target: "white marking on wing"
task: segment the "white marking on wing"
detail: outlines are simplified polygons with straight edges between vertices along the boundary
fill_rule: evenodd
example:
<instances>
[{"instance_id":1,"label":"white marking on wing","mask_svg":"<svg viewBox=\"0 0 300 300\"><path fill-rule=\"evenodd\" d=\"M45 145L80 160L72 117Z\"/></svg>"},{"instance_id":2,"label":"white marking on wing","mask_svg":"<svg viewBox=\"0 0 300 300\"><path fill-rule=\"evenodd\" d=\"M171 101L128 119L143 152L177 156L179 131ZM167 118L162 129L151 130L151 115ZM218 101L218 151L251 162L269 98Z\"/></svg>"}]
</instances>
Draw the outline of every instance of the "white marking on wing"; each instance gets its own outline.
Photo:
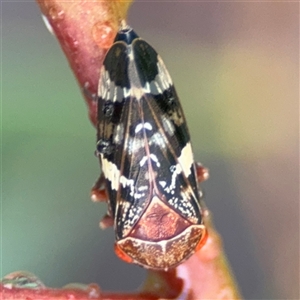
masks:
<instances>
[{"instance_id":1,"label":"white marking on wing","mask_svg":"<svg viewBox=\"0 0 300 300\"><path fill-rule=\"evenodd\" d=\"M151 153L150 155L150 159L156 163L157 167L160 167L160 164L156 155Z\"/></svg>"},{"instance_id":2,"label":"white marking on wing","mask_svg":"<svg viewBox=\"0 0 300 300\"><path fill-rule=\"evenodd\" d=\"M153 143L154 144L158 146L163 149L165 149L167 145L166 146L166 142L164 138L161 134L157 132L157 133L154 134L150 137L149 142L150 147Z\"/></svg>"},{"instance_id":3,"label":"white marking on wing","mask_svg":"<svg viewBox=\"0 0 300 300\"><path fill-rule=\"evenodd\" d=\"M143 191L148 190L148 186L146 185L144 186L140 186L138 189L138 191Z\"/></svg>"},{"instance_id":4,"label":"white marking on wing","mask_svg":"<svg viewBox=\"0 0 300 300\"><path fill-rule=\"evenodd\" d=\"M118 144L122 144L124 136L124 125L121 123L120 123L115 127L114 134L114 143Z\"/></svg>"},{"instance_id":5,"label":"white marking on wing","mask_svg":"<svg viewBox=\"0 0 300 300\"><path fill-rule=\"evenodd\" d=\"M134 86L135 85L132 85L131 90L131 96L137 99L138 100L140 100L143 96L144 98L145 94L142 88Z\"/></svg>"},{"instance_id":6,"label":"white marking on wing","mask_svg":"<svg viewBox=\"0 0 300 300\"><path fill-rule=\"evenodd\" d=\"M120 179L120 172L117 167L116 165L104 158L103 154L101 154L102 168L104 175L111 183L111 187L112 189L117 191L119 187Z\"/></svg>"},{"instance_id":7,"label":"white marking on wing","mask_svg":"<svg viewBox=\"0 0 300 300\"><path fill-rule=\"evenodd\" d=\"M178 164L175 165L172 165L170 168L170 170L172 173L171 183L170 186L169 186L164 189L167 193L168 193L172 192L170 193L174 194L174 189L176 186L176 181L177 175L181 173L182 171L182 169L180 165Z\"/></svg>"},{"instance_id":8,"label":"white marking on wing","mask_svg":"<svg viewBox=\"0 0 300 300\"><path fill-rule=\"evenodd\" d=\"M120 178L120 182L124 188L128 186L130 187L130 196L133 196L134 194L134 183L135 183L133 179L130 179L126 178L123 174Z\"/></svg>"},{"instance_id":9,"label":"white marking on wing","mask_svg":"<svg viewBox=\"0 0 300 300\"><path fill-rule=\"evenodd\" d=\"M173 84L170 76L160 56L156 56L158 61L157 63L158 73L154 79L150 82L150 86L147 82L146 90L148 93L148 88L152 94L156 95L161 94L166 90L170 88Z\"/></svg>"},{"instance_id":10,"label":"white marking on wing","mask_svg":"<svg viewBox=\"0 0 300 300\"><path fill-rule=\"evenodd\" d=\"M164 115L161 116L161 117L164 130L171 136L174 135L175 129L173 123L171 122L169 118L168 118Z\"/></svg>"},{"instance_id":11,"label":"white marking on wing","mask_svg":"<svg viewBox=\"0 0 300 300\"><path fill-rule=\"evenodd\" d=\"M194 162L192 150L190 141L189 143L187 143L185 147L182 149L181 154L178 158L178 161L182 169L185 176L188 177L191 173L191 169Z\"/></svg>"},{"instance_id":12,"label":"white marking on wing","mask_svg":"<svg viewBox=\"0 0 300 300\"><path fill-rule=\"evenodd\" d=\"M137 133L142 130L143 126L143 123L139 123L136 127L135 129L135 133Z\"/></svg>"},{"instance_id":13,"label":"white marking on wing","mask_svg":"<svg viewBox=\"0 0 300 300\"><path fill-rule=\"evenodd\" d=\"M144 128L148 130L152 130L152 125L148 122L144 122L146 123L140 123L136 126L135 131L135 133L137 133L143 129Z\"/></svg>"},{"instance_id":14,"label":"white marking on wing","mask_svg":"<svg viewBox=\"0 0 300 300\"><path fill-rule=\"evenodd\" d=\"M172 84L172 80L168 71L160 56L158 54L157 58L158 62L157 64L158 68L158 74L162 79L162 80L165 84L165 89L169 88L173 83Z\"/></svg>"},{"instance_id":15,"label":"white marking on wing","mask_svg":"<svg viewBox=\"0 0 300 300\"><path fill-rule=\"evenodd\" d=\"M152 130L153 129L151 124L149 122L145 122L144 124L144 128L150 130Z\"/></svg>"},{"instance_id":16,"label":"white marking on wing","mask_svg":"<svg viewBox=\"0 0 300 300\"><path fill-rule=\"evenodd\" d=\"M130 90L131 89L123 88L123 90L124 98L125 98L129 97L131 93Z\"/></svg>"},{"instance_id":17,"label":"white marking on wing","mask_svg":"<svg viewBox=\"0 0 300 300\"><path fill-rule=\"evenodd\" d=\"M140 150L140 148L144 148L144 139L130 138L128 140L128 146L124 149L129 153L127 154L131 155L136 152Z\"/></svg>"},{"instance_id":18,"label":"white marking on wing","mask_svg":"<svg viewBox=\"0 0 300 300\"><path fill-rule=\"evenodd\" d=\"M148 158L146 157L148 156L145 156L141 159L140 164L141 168L146 162Z\"/></svg>"},{"instance_id":19,"label":"white marking on wing","mask_svg":"<svg viewBox=\"0 0 300 300\"><path fill-rule=\"evenodd\" d=\"M100 74L100 79L98 89L98 96L104 99L106 99L107 91L107 87L108 87L110 83L108 71L106 71L104 66L102 66Z\"/></svg>"},{"instance_id":20,"label":"white marking on wing","mask_svg":"<svg viewBox=\"0 0 300 300\"><path fill-rule=\"evenodd\" d=\"M144 93L151 93L151 88L149 82L146 82L144 88L143 87Z\"/></svg>"},{"instance_id":21,"label":"white marking on wing","mask_svg":"<svg viewBox=\"0 0 300 300\"><path fill-rule=\"evenodd\" d=\"M164 188L166 185L167 184L166 181L159 181L159 184Z\"/></svg>"}]
</instances>

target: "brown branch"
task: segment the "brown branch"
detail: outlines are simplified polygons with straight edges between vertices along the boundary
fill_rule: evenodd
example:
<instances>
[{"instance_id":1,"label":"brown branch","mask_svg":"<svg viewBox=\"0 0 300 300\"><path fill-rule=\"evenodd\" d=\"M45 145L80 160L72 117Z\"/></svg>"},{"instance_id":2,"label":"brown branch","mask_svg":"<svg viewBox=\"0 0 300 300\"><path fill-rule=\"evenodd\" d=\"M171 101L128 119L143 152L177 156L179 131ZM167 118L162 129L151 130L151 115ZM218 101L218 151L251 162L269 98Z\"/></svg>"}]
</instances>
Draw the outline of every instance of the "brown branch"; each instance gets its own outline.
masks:
<instances>
[{"instance_id":1,"label":"brown branch","mask_svg":"<svg viewBox=\"0 0 300 300\"><path fill-rule=\"evenodd\" d=\"M29 299L33 300L56 299L98 299L107 300L111 299L126 300L132 299L136 300L143 299L147 300L160 299L185 299L190 300L213 299L241 299L240 295L223 252L221 240L211 223L211 219L207 210L204 222L208 229L208 238L204 246L188 260L176 268L167 272L149 271L147 279L141 292L133 294L123 294L101 292L97 285L90 285L83 289L74 288L64 289L51 289L43 287L31 289L3 282L0 286L1 299L5 300L12 299ZM92 1L74 0L70 1L52 0L37 0L43 13L48 20L57 38L81 87L87 87L91 94L96 94L99 77L99 69L106 51L110 46L116 33L120 20L125 18L130 2L114 1ZM96 126L96 104L91 97L86 97L91 121Z\"/></svg>"}]
</instances>

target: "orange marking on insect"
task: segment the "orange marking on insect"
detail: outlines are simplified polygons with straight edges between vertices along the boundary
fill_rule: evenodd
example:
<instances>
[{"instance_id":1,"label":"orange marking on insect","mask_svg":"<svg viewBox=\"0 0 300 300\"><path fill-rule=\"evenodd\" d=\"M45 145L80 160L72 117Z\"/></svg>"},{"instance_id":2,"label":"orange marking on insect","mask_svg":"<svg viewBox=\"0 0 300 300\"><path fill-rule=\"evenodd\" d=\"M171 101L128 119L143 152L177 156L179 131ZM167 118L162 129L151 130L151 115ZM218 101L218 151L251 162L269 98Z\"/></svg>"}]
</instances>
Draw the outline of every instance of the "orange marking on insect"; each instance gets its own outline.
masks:
<instances>
[{"instance_id":1,"label":"orange marking on insect","mask_svg":"<svg viewBox=\"0 0 300 300\"><path fill-rule=\"evenodd\" d=\"M129 256L116 244L114 246L114 250L117 256L122 260L128 263L132 263L133 261L133 259Z\"/></svg>"},{"instance_id":2,"label":"orange marking on insect","mask_svg":"<svg viewBox=\"0 0 300 300\"><path fill-rule=\"evenodd\" d=\"M195 252L197 252L205 245L208 238L208 232L206 228L205 228L201 238L195 249Z\"/></svg>"}]
</instances>

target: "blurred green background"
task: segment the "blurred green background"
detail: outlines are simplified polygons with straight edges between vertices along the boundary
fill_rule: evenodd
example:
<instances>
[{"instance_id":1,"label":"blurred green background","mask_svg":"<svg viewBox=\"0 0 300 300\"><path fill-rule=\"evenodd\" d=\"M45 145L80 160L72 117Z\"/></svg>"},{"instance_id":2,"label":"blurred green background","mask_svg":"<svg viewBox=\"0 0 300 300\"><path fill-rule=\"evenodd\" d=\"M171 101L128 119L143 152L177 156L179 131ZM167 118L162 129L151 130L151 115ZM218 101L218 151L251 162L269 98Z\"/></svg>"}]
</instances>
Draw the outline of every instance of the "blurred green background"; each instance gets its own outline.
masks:
<instances>
[{"instance_id":1,"label":"blurred green background","mask_svg":"<svg viewBox=\"0 0 300 300\"><path fill-rule=\"evenodd\" d=\"M140 36L144 37L162 56L176 85L189 125L196 159L210 169L211 178L203 184L207 205L212 211L217 228L223 237L225 249L245 299L299 299L299 126L299 3L275 2L135 2L129 11L129 22ZM95 130L89 122L85 105L79 89L55 38L51 36L43 24L36 2L2 2L2 89L1 93L2 111L2 180L1 184L2 198L2 247L1 276L16 270L27 270L33 272L48 286L59 287L71 282L91 283L96 281L104 290L131 290L138 287L145 275L144 269L121 262L113 253L113 229L103 231L98 228L98 222L106 210L105 204L94 204L89 199L89 190L99 173L99 164L93 153L95 146Z\"/></svg>"}]
</instances>

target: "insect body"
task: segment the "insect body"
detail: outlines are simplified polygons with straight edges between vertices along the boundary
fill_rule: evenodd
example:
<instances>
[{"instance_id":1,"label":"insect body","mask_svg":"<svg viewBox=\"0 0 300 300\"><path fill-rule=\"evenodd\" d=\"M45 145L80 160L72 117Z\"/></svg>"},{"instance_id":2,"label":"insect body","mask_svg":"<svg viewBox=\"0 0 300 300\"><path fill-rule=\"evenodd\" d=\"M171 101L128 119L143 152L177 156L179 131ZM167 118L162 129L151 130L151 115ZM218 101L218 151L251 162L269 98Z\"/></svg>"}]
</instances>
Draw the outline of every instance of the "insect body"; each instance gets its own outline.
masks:
<instances>
[{"instance_id":1,"label":"insect body","mask_svg":"<svg viewBox=\"0 0 300 300\"><path fill-rule=\"evenodd\" d=\"M117 254L126 261L136 263L147 268L166 270L177 265L192 255L197 247L202 244L206 235L199 195L189 133L181 106L170 76L162 60L155 50L129 27L125 26L119 31L103 62L98 90L98 121L97 148L105 180L106 191L108 196L108 213L113 220L116 241L115 248Z\"/></svg>"}]
</instances>

